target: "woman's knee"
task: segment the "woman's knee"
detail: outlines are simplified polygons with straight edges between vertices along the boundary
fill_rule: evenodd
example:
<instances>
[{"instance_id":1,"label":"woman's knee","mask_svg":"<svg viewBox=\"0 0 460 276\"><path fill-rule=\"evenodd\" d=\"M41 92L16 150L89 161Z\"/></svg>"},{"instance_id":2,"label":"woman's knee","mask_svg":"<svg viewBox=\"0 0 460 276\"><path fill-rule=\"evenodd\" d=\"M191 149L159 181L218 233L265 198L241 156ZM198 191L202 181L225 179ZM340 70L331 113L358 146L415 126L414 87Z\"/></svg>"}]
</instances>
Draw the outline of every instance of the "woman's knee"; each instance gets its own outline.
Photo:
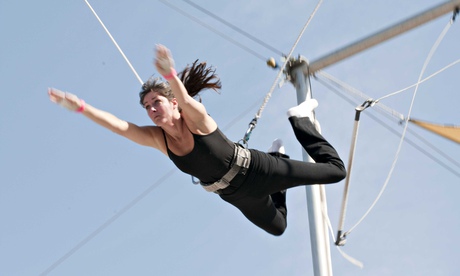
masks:
<instances>
[{"instance_id":1,"label":"woman's knee","mask_svg":"<svg viewBox=\"0 0 460 276\"><path fill-rule=\"evenodd\" d=\"M280 236L285 232L286 228L285 224L284 226L276 226L269 229L265 229L267 232L275 236Z\"/></svg>"},{"instance_id":2,"label":"woman's knee","mask_svg":"<svg viewBox=\"0 0 460 276\"><path fill-rule=\"evenodd\" d=\"M332 162L330 163L331 169L329 172L329 179L330 183L335 183L340 181L344 179L347 175L347 173L343 163L336 162Z\"/></svg>"},{"instance_id":3,"label":"woman's knee","mask_svg":"<svg viewBox=\"0 0 460 276\"><path fill-rule=\"evenodd\" d=\"M347 174L345 169L339 169L341 170L337 170L337 171L334 177L335 177L336 181L334 182L338 182L346 178Z\"/></svg>"}]
</instances>

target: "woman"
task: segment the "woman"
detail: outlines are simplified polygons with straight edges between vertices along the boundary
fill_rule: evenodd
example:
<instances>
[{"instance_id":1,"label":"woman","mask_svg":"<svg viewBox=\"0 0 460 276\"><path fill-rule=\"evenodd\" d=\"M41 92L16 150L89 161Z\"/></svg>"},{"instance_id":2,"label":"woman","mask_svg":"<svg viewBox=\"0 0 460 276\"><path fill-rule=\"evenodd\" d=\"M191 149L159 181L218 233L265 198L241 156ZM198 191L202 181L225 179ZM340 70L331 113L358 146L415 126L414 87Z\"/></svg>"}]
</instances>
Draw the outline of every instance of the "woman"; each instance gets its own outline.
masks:
<instances>
[{"instance_id":1,"label":"woman","mask_svg":"<svg viewBox=\"0 0 460 276\"><path fill-rule=\"evenodd\" d=\"M220 81L210 68L206 68L205 63L192 65L177 76L170 51L160 44L156 50L155 66L157 70L168 82L161 82L157 79L150 79L144 84L140 93L140 103L146 110L148 115L156 126L139 126L120 119L111 114L91 106L72 94L53 89L48 90L50 100L63 106L70 110L78 112L104 127L139 144L155 148L167 155L179 169L198 178L205 190L216 193L224 200L235 206L253 223L273 235L281 235L286 227L286 218L285 189L301 185L322 184L337 182L345 178L346 173L343 163L334 148L316 131L312 113L317 104L316 100L310 100L288 110L289 119L298 140L316 163L309 163L289 159L284 153L281 145L275 143L269 154L253 149L246 149L228 140L218 127L215 121L208 114L203 104L193 98L203 89L208 88L216 90L220 88Z\"/></svg>"}]
</instances>

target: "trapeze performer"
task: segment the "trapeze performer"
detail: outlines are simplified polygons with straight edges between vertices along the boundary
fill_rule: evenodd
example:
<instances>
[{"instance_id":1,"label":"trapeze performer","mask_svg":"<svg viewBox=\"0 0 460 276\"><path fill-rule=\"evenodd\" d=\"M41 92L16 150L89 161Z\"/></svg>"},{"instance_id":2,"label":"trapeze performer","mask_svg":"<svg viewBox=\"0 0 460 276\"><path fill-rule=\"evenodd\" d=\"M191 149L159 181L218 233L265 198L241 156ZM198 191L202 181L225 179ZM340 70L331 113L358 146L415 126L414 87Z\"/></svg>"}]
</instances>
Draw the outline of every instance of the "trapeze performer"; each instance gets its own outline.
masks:
<instances>
[{"instance_id":1,"label":"trapeze performer","mask_svg":"<svg viewBox=\"0 0 460 276\"><path fill-rule=\"evenodd\" d=\"M141 126L123 120L105 111L95 108L73 94L53 88L48 90L50 100L70 110L81 114L100 125L141 145L155 148L167 155L180 170L199 179L201 185L206 191L214 193L240 210L247 219L270 234L278 236L284 233L287 225L286 190L295 186L334 183L346 178L346 170L342 161L336 151L315 128L316 121L312 114L318 103L314 98L288 110L288 119L299 142L316 163L305 162L289 159L280 140L276 140L267 153L254 149L248 149L231 141L221 132L213 118L209 115L201 102L194 99L203 89L221 89L221 83L213 68L196 61L177 75L171 53L165 46L157 45L156 52L155 67L166 81L153 77L144 83L140 92L140 103L155 125Z\"/></svg>"}]
</instances>

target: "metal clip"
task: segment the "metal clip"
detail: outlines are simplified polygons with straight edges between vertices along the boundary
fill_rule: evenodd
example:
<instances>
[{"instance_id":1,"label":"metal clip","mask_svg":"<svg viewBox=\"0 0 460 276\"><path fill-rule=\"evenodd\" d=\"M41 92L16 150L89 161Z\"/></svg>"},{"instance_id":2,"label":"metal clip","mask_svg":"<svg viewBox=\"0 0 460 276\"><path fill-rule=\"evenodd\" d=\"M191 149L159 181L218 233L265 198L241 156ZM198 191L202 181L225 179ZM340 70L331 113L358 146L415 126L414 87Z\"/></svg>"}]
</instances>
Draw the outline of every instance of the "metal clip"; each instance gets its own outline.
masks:
<instances>
[{"instance_id":1,"label":"metal clip","mask_svg":"<svg viewBox=\"0 0 460 276\"><path fill-rule=\"evenodd\" d=\"M248 130L246 132L243 139L243 142L246 146L248 142L253 129L256 127L257 123L257 119L258 118L254 117L249 124Z\"/></svg>"}]
</instances>

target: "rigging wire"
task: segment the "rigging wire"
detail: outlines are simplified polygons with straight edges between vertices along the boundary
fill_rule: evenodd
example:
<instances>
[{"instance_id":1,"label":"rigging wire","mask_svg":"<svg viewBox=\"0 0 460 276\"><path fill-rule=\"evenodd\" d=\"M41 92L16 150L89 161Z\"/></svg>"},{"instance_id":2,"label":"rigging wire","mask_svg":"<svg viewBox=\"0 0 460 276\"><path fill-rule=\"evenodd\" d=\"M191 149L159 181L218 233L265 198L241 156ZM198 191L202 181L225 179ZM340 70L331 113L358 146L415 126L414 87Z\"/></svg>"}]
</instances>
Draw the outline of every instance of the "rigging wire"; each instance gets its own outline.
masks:
<instances>
[{"instance_id":1,"label":"rigging wire","mask_svg":"<svg viewBox=\"0 0 460 276\"><path fill-rule=\"evenodd\" d=\"M403 141L404 142L408 126L408 119L410 116L415 100L418 90L419 85L417 85L413 94L409 109L407 118L405 120L405 124L401 138L396 152L395 157L387 177L379 193L374 201L369 208L357 223L348 230L344 235L348 235L364 220L378 202L386 188L392 176L397 163L402 146ZM449 28L452 22L452 19L447 25L444 30L438 38L429 53L425 61L419 76L418 82L420 82L428 64L440 43L444 37L446 32L445 30Z\"/></svg>"},{"instance_id":2,"label":"rigging wire","mask_svg":"<svg viewBox=\"0 0 460 276\"><path fill-rule=\"evenodd\" d=\"M324 0L320 0L317 4L313 12L302 29L294 44L288 54L285 61L281 67L278 75L269 92L266 96L259 110L256 115L257 120L261 117L262 113L272 94L278 82L278 80L281 76L294 51L298 44L306 29L309 25L311 21L320 7L323 1Z\"/></svg>"},{"instance_id":3,"label":"rigging wire","mask_svg":"<svg viewBox=\"0 0 460 276\"><path fill-rule=\"evenodd\" d=\"M294 44L289 54L285 59L285 61L279 71L271 88L265 97L263 102L255 116L249 124L249 127L244 136L242 140L240 140L243 144L247 146L252 130L256 127L258 119L261 117L262 113L282 75L287 64L290 60L291 56L302 36L309 24L321 5L324 0L320 0L317 4L314 10L310 16ZM209 25L194 17L188 14L179 8L164 0L158 0L161 2L177 11L185 16L190 18L200 24L209 29L245 50L252 54L260 59L265 60L261 55L245 46L235 40L213 28ZM186 0L182 0L184 1L205 13L209 15L235 30L255 41L260 44L261 41L253 36L243 31L237 27L227 22L203 8ZM264 47L268 46L267 44L262 42ZM282 52L275 49L271 49L277 52Z\"/></svg>"},{"instance_id":4,"label":"rigging wire","mask_svg":"<svg viewBox=\"0 0 460 276\"><path fill-rule=\"evenodd\" d=\"M334 88L336 87L342 90L346 91L359 100L372 100L370 97L353 87L324 72L319 71L315 77L316 80L341 97L354 106L356 103L343 96L339 91ZM460 168L460 163L439 149L412 129L408 129L408 132L415 136L423 143L456 166ZM375 106L377 111L384 111L383 115L390 117L394 117L398 118L400 125L406 116L390 108L375 100L376 104ZM460 60L452 63L419 82L403 89L396 91L401 92L413 87L431 78L455 64L460 62ZM432 157L423 150L421 152L428 156L438 163L458 176L460 175L458 172L450 168L445 164L444 164L438 159ZM372 118L377 121L372 115L368 115ZM385 123L381 122L379 123L384 126ZM386 127L391 130L390 126L387 125ZM321 78L318 77L325 77L325 81ZM395 134L400 135L396 131ZM409 143L414 146L416 144ZM396 93L390 93L395 95ZM325 82L326 79L328 83ZM336 86L332 87L332 85Z\"/></svg>"},{"instance_id":5,"label":"rigging wire","mask_svg":"<svg viewBox=\"0 0 460 276\"><path fill-rule=\"evenodd\" d=\"M460 177L460 172L450 167L439 159L437 158L408 138L406 138L405 141L419 151L458 177ZM415 136L428 146L441 155L456 165L460 167L460 164L452 158L443 152L438 149L433 145L425 139L423 138L415 132L408 128L408 132ZM321 79L317 79L318 82L322 84L337 95L352 105L355 105L355 102L342 94L336 88L325 82ZM371 113L366 113L366 115L384 127L393 134L399 137L401 134L392 127L381 120Z\"/></svg>"},{"instance_id":6,"label":"rigging wire","mask_svg":"<svg viewBox=\"0 0 460 276\"><path fill-rule=\"evenodd\" d=\"M460 63L460 59L457 60L451 63L439 70L427 77L416 83L412 85L397 91L391 93L378 99L377 101L379 101L388 97L393 96L397 94L401 93L411 88L415 87L420 84L428 80L447 69L459 63Z\"/></svg>"},{"instance_id":7,"label":"rigging wire","mask_svg":"<svg viewBox=\"0 0 460 276\"><path fill-rule=\"evenodd\" d=\"M365 94L357 89L339 80L331 75L324 72L320 71L317 75L321 76L340 88L345 90L352 94L354 97L360 100L367 101L365 100L370 100L376 103L375 107L377 107L377 110L386 112L383 114L388 114L392 116L397 118L399 121L403 121L405 117L404 115L389 107L379 102L379 100L374 100L369 96ZM319 80L318 77L317 80Z\"/></svg>"},{"instance_id":8,"label":"rigging wire","mask_svg":"<svg viewBox=\"0 0 460 276\"><path fill-rule=\"evenodd\" d=\"M76 252L90 241L106 228L110 225L139 202L158 186L164 181L168 178L175 173L176 169L174 168L160 178L153 184L126 205L118 212L101 225L95 230L78 243L72 248L49 266L40 274L42 276L47 275ZM88 1L84 0L85 2L101 25L131 69L135 76L137 78L141 85L144 83L118 44Z\"/></svg>"},{"instance_id":9,"label":"rigging wire","mask_svg":"<svg viewBox=\"0 0 460 276\"><path fill-rule=\"evenodd\" d=\"M326 206L325 204L321 204L321 209L324 220L327 224L327 227L333 243L337 243L335 238L333 228L330 219L328 215L328 211L326 210ZM336 246L337 249L342 256L351 263L355 265L360 268L364 268L364 264L360 261L352 257L344 252L340 247Z\"/></svg>"},{"instance_id":10,"label":"rigging wire","mask_svg":"<svg viewBox=\"0 0 460 276\"><path fill-rule=\"evenodd\" d=\"M106 228L114 222L133 207L148 195L152 191L176 172L178 171L174 168L166 173L150 186L140 194L123 207L121 210L111 217L77 244L61 257L53 263L44 271L40 275L42 276L47 275L53 270L70 257L85 245L99 234Z\"/></svg>"},{"instance_id":11,"label":"rigging wire","mask_svg":"<svg viewBox=\"0 0 460 276\"><path fill-rule=\"evenodd\" d=\"M451 168L431 154L407 138L406 137L405 142L412 146L416 149L430 158L446 169L450 171L455 175L460 178L460 174L458 171ZM338 91L336 88L325 82L321 79L316 79L331 91L352 105L356 103ZM395 135L399 137L400 133L396 131L396 130L381 120L371 113L367 113L367 116L374 120ZM342 256L347 260L358 267L363 268L363 263L355 259L347 254L338 246L336 246L337 249ZM329 218L327 213L323 207L322 211L326 221L327 221L330 234L332 240L336 244L336 237ZM419 139L423 140L420 136Z\"/></svg>"},{"instance_id":12,"label":"rigging wire","mask_svg":"<svg viewBox=\"0 0 460 276\"><path fill-rule=\"evenodd\" d=\"M434 73L423 79L414 84L407 87L391 93L376 100L373 100L377 103L375 106L391 115L392 115L402 121L404 120L405 116L398 112L380 103L381 100L398 94L425 82L451 67L459 63L460 63L460 58L442 68ZM322 71L318 71L315 76L315 79L321 83L326 86L325 82L317 77L319 76L323 77L338 87L347 91L357 98L361 100L366 100L371 98L360 91L343 82L332 76Z\"/></svg>"},{"instance_id":13,"label":"rigging wire","mask_svg":"<svg viewBox=\"0 0 460 276\"><path fill-rule=\"evenodd\" d=\"M403 115L392 110L386 107L379 103L381 100L394 95L399 94L407 90L425 82L460 62L460 59L459 59L451 63L440 69L434 73L416 83L404 88L391 93L376 100L379 104L375 107L379 107L387 111L396 117L402 120L405 119ZM370 99L370 97L364 94L356 89L328 74L322 71L316 72L316 76L321 76L342 88L348 91L356 96L357 98L365 100L366 99Z\"/></svg>"},{"instance_id":14,"label":"rigging wire","mask_svg":"<svg viewBox=\"0 0 460 276\"><path fill-rule=\"evenodd\" d=\"M220 36L237 46L251 54L256 57L264 61L266 60L266 58L255 51L252 50L246 46L229 36L223 33L193 16L180 9L180 8L164 0L159 0L159 1L180 13L185 16L189 18Z\"/></svg>"},{"instance_id":15,"label":"rigging wire","mask_svg":"<svg viewBox=\"0 0 460 276\"><path fill-rule=\"evenodd\" d=\"M225 20L206 9L200 6L199 5L188 0L183 0L183 1L197 9L210 16L229 27L234 30L243 35L262 46L276 54L281 56L285 56L283 52L273 47L252 35Z\"/></svg>"},{"instance_id":16,"label":"rigging wire","mask_svg":"<svg viewBox=\"0 0 460 276\"><path fill-rule=\"evenodd\" d=\"M433 50L437 49L437 48L449 30L455 20L451 19L446 26L445 26L438 39L433 46ZM414 89L417 89L420 83L430 78L431 78L431 76L422 80L421 77L422 77L421 75L418 81L415 85L416 88ZM398 91L382 97L377 100L378 101L394 95L397 94ZM434 53L434 51L432 52L430 52L430 56L427 58L431 59L431 55L435 54ZM457 61L452 64L455 64L460 61L458 59Z\"/></svg>"},{"instance_id":17,"label":"rigging wire","mask_svg":"<svg viewBox=\"0 0 460 276\"><path fill-rule=\"evenodd\" d=\"M283 64L279 70L274 82L271 87L269 91L266 95L262 104L257 112L255 116L249 124L249 127L244 136L242 140L243 144L247 145L251 134L253 130L256 126L258 119L261 117L262 113L271 97L274 90L278 82L281 77L288 62L290 62L293 53L305 31L321 5L324 0L320 0L317 4L314 10L308 19L297 38Z\"/></svg>"},{"instance_id":18,"label":"rigging wire","mask_svg":"<svg viewBox=\"0 0 460 276\"><path fill-rule=\"evenodd\" d=\"M125 60L136 77L142 86L143 82L144 83L128 59L111 34L104 24L95 11L87 0L84 0L97 19L108 35L120 53Z\"/></svg>"}]
</instances>

